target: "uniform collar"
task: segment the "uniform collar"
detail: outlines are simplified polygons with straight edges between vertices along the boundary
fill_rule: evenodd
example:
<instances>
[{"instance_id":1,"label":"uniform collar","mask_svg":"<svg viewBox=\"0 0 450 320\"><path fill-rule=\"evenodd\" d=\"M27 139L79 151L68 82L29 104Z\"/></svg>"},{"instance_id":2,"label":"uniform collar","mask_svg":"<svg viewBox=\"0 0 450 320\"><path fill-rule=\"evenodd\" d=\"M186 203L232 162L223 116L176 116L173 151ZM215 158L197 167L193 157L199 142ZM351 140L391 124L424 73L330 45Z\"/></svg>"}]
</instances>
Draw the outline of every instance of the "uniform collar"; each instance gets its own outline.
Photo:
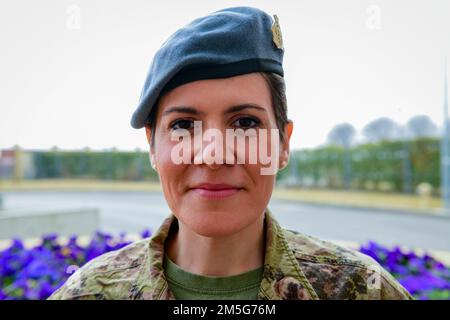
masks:
<instances>
[{"instance_id":1,"label":"uniform collar","mask_svg":"<svg viewBox=\"0 0 450 320\"><path fill-rule=\"evenodd\" d=\"M258 299L280 300L299 299L305 300L318 299L318 296L302 271L284 235L284 231L272 215L269 209L266 209L265 218L265 230L266 234L265 253L264 272L258 296Z\"/></svg>"},{"instance_id":2,"label":"uniform collar","mask_svg":"<svg viewBox=\"0 0 450 320\"><path fill-rule=\"evenodd\" d=\"M258 295L258 299L268 300L293 299L319 299L316 293L302 271L297 261L284 236L284 232L272 215L268 208L266 209L265 216L265 253L263 277ZM139 274L133 287L134 298L141 299L157 300L164 299L176 299L168 286L168 283L165 277L163 265L164 259L164 244L174 223L177 223L177 219L172 213L164 221L157 231L150 240L147 252Z\"/></svg>"}]
</instances>

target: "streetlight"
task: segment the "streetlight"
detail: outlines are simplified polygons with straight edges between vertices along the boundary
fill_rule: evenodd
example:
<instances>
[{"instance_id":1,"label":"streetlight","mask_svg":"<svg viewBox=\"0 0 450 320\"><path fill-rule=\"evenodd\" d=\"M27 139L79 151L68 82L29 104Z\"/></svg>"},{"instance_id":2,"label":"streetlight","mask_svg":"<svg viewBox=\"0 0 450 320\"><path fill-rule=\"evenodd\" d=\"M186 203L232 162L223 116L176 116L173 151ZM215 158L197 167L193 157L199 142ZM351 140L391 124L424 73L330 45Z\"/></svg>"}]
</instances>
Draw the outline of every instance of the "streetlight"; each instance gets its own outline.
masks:
<instances>
[{"instance_id":1,"label":"streetlight","mask_svg":"<svg viewBox=\"0 0 450 320\"><path fill-rule=\"evenodd\" d=\"M445 59L444 70L444 93L443 110L444 114L443 127L443 135L441 141L441 195L443 202L443 207L448 215L450 211L450 153L449 136L450 132L449 130L448 107L448 93L447 70L447 64Z\"/></svg>"}]
</instances>

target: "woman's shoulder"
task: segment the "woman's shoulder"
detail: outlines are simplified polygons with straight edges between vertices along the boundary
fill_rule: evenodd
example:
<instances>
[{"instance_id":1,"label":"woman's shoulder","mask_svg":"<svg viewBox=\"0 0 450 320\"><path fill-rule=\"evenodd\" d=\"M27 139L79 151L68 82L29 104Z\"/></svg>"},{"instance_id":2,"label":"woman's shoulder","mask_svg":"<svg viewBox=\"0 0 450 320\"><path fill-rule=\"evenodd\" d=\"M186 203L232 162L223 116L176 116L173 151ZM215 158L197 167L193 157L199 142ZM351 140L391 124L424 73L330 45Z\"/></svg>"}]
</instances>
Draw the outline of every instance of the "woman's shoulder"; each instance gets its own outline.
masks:
<instances>
[{"instance_id":1,"label":"woman's shoulder","mask_svg":"<svg viewBox=\"0 0 450 320\"><path fill-rule=\"evenodd\" d=\"M402 287L400 283L376 261L373 258L355 250L299 232L283 229L284 236L298 263L300 268L321 299L412 299L411 295Z\"/></svg>"},{"instance_id":2,"label":"woman's shoulder","mask_svg":"<svg viewBox=\"0 0 450 320\"><path fill-rule=\"evenodd\" d=\"M64 284L49 297L50 300L83 299L126 299L132 290L133 284L137 277L148 253L149 239L143 239L132 243L120 249L106 253L91 260L84 265L68 278Z\"/></svg>"},{"instance_id":3,"label":"woman's shoulder","mask_svg":"<svg viewBox=\"0 0 450 320\"><path fill-rule=\"evenodd\" d=\"M307 234L291 230L284 229L284 235L289 245L297 259L308 260L314 262L318 262L334 264L348 264L362 266L372 266L377 263L374 259L355 250L337 244L333 242L324 240Z\"/></svg>"}]
</instances>

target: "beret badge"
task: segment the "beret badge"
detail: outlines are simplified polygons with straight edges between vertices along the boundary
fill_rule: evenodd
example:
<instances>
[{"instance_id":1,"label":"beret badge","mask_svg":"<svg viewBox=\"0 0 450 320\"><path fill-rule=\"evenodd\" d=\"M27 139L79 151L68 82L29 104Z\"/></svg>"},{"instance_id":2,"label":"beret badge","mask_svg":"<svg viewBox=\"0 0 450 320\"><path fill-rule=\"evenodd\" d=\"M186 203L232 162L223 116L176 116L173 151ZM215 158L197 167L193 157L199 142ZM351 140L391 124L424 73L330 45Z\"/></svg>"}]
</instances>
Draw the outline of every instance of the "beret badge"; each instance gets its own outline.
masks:
<instances>
[{"instance_id":1,"label":"beret badge","mask_svg":"<svg viewBox=\"0 0 450 320\"><path fill-rule=\"evenodd\" d=\"M282 36L281 30L278 17L277 15L274 15L274 21L271 28L272 32L272 37L273 41L278 49L284 50Z\"/></svg>"}]
</instances>

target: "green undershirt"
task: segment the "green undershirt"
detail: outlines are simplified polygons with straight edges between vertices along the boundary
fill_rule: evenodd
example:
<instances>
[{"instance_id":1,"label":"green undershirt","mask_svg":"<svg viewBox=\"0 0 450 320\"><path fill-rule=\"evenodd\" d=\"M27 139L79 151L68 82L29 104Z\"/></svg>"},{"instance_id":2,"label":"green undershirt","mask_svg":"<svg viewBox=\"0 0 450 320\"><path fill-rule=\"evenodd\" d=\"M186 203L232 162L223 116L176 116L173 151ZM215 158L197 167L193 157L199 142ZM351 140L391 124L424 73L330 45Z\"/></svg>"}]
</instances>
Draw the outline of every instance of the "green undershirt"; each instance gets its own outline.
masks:
<instances>
[{"instance_id":1,"label":"green undershirt","mask_svg":"<svg viewBox=\"0 0 450 320\"><path fill-rule=\"evenodd\" d=\"M227 300L231 299L242 300L256 300L259 290L263 272L263 267L239 274L231 276L206 276L188 272L182 269L172 261L166 255L164 261L164 268L169 287L173 293L176 299L185 300L201 299L204 300Z\"/></svg>"}]
</instances>

